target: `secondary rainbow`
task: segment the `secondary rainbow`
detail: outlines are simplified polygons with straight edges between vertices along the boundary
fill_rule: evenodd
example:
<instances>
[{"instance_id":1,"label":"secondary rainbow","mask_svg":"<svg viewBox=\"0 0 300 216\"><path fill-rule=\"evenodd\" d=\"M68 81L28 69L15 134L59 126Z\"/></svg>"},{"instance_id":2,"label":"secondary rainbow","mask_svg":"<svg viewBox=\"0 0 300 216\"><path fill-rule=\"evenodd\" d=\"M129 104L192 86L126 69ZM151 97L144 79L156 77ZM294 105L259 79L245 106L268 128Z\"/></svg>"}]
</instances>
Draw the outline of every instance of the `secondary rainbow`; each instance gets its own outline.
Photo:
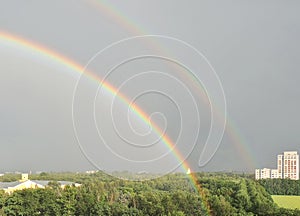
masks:
<instances>
[{"instance_id":1,"label":"secondary rainbow","mask_svg":"<svg viewBox=\"0 0 300 216\"><path fill-rule=\"evenodd\" d=\"M91 0L87 2L89 3L107 17L125 30L131 33L135 36L140 35L147 35L149 34L137 21L132 19L126 14L125 14L111 3L110 1ZM226 118L226 126L225 130L229 136L233 144L241 157L246 163L250 169L254 169L256 166L256 160L254 160L255 157L246 141L240 132L238 132L238 128L230 118ZM193 77L191 75L187 76L187 77L198 91L197 91L204 99L206 96L203 92L202 86L198 82L194 82ZM150 40L151 47L161 51L163 53L167 52L163 47L158 44L152 43Z\"/></svg>"}]
</instances>

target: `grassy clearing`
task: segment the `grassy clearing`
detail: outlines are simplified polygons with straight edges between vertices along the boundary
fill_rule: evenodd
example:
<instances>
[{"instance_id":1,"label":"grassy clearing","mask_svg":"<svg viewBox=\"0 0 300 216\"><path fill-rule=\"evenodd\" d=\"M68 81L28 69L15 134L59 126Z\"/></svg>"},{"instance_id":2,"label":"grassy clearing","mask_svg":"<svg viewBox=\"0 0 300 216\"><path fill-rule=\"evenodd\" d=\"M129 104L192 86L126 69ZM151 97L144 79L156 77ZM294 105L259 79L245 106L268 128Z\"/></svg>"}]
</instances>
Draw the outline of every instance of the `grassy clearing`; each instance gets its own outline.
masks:
<instances>
[{"instance_id":1,"label":"grassy clearing","mask_svg":"<svg viewBox=\"0 0 300 216\"><path fill-rule=\"evenodd\" d=\"M281 207L286 208L293 209L297 208L300 209L300 196L292 196L276 195L272 195L272 197L275 203L279 205Z\"/></svg>"}]
</instances>

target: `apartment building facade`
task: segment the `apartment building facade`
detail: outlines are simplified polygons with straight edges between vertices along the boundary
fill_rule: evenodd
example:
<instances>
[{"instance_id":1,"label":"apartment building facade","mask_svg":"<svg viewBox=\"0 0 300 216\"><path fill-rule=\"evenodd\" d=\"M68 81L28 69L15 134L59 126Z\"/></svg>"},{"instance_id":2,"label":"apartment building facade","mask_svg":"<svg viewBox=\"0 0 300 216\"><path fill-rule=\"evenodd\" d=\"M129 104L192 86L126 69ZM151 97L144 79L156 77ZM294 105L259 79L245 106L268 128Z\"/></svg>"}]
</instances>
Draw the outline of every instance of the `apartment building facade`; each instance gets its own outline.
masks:
<instances>
[{"instance_id":1,"label":"apartment building facade","mask_svg":"<svg viewBox=\"0 0 300 216\"><path fill-rule=\"evenodd\" d=\"M297 152L298 151L286 151L281 154L277 155L277 169L268 169L270 168L256 169L255 172L255 178L256 180L260 179L277 178L282 178L286 179L299 180L299 156Z\"/></svg>"}]
</instances>

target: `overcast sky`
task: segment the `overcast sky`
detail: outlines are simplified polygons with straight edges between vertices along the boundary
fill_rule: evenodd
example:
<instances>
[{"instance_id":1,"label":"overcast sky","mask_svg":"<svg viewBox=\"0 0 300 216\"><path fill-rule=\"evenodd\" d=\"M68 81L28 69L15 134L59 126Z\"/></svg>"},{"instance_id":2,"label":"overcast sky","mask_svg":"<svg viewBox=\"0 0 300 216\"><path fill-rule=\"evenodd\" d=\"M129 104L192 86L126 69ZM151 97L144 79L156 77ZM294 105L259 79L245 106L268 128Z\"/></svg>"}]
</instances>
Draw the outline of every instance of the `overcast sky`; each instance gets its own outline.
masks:
<instances>
[{"instance_id":1,"label":"overcast sky","mask_svg":"<svg viewBox=\"0 0 300 216\"><path fill-rule=\"evenodd\" d=\"M211 121L209 101L220 88L202 90L206 83L196 89L181 66L163 59L139 59L126 63L108 74L109 68L134 55L148 52L163 56L166 49L171 56L178 56L181 64L189 60L193 63L201 64L203 71L195 69L193 73L202 81L213 73L201 58L197 59L187 51L183 54L179 43L155 38L139 41L130 41L105 51L86 67L94 71L101 70L97 75L101 77L108 75L107 81L120 90L130 100L134 100L147 115L154 113L152 121L164 130L172 140L178 139L178 149L194 171L252 171L257 167L276 167L276 154L286 150L300 150L300 90L299 86L300 78L299 68L300 60L300 1L177 1L109 1L89 1L2 1L0 8L0 31L40 44L84 66L98 52L114 42L133 36L144 35L159 35L173 37L189 43L209 60L220 80L225 94L227 109L227 126L218 150L204 167L198 167L199 157L203 148ZM178 162L178 155L169 154L160 142L152 145L159 137L133 113L128 112L128 104L101 90L95 95L99 84L84 75L79 83L75 98L75 127L79 130L77 136L86 155L81 151L73 129L72 112L72 97L80 74L54 61L1 39L0 33L0 172L11 171L75 171L95 169L86 156L99 168L112 171L118 169L124 170L169 172ZM106 143L117 153L131 160L149 160L167 154L165 159L135 167L134 163L125 163L123 159L110 157ZM192 144L199 128L198 111L201 122L200 136L196 140L196 146L190 154ZM222 110L220 120L213 127L222 127ZM138 150L128 143L141 145ZM197 106L191 99L193 95Z\"/></svg>"}]
</instances>

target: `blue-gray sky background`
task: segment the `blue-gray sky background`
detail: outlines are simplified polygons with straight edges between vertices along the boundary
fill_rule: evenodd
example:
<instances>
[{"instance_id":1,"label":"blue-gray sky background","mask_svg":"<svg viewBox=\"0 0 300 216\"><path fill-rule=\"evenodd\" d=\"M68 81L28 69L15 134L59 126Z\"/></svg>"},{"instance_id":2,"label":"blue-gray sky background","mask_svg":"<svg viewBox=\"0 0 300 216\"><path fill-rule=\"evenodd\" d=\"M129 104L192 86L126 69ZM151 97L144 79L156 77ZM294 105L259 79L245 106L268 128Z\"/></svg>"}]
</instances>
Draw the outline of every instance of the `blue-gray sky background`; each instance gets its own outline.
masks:
<instances>
[{"instance_id":1,"label":"blue-gray sky background","mask_svg":"<svg viewBox=\"0 0 300 216\"><path fill-rule=\"evenodd\" d=\"M91 1L50 1L46 2L34 1L2 1L0 8L0 30L34 41L58 52L83 65L97 52L113 42L139 34L167 35L186 41L202 52L207 57L219 76L225 91L229 121L234 125L236 134L240 137L240 148L244 149L243 155L228 133L225 133L221 145L211 161L203 168L198 167L199 151L197 147L187 160L193 170L218 171L252 171L256 167L275 167L276 155L285 150L300 150L300 91L299 87L300 77L299 69L300 59L300 1L191 1L187 2L159 1L131 1L121 2ZM0 41L0 145L1 149L0 172L11 171L77 171L94 169L79 150L72 126L71 105L73 92L78 76L35 56L26 55L26 52ZM140 32L132 31L124 22L140 28ZM118 11L113 16L111 11Z\"/></svg>"}]
</instances>

